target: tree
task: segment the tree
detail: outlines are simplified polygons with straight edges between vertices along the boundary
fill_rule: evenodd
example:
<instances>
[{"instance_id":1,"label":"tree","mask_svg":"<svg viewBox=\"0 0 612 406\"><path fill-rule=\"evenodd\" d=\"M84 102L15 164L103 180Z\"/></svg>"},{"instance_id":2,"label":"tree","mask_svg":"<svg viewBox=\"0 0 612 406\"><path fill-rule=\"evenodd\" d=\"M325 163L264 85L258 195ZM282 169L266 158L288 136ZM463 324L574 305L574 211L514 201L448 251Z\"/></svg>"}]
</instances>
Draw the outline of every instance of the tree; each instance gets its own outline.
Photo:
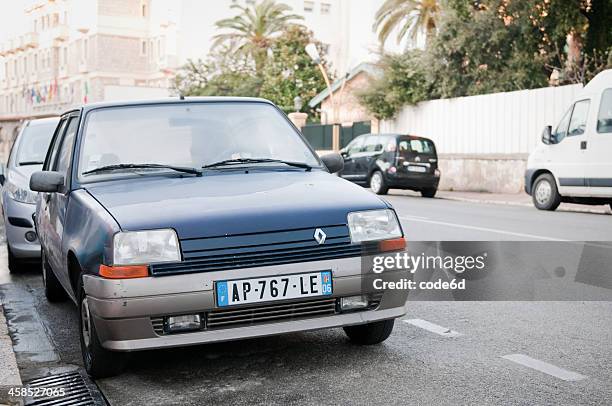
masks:
<instances>
[{"instance_id":1,"label":"tree","mask_svg":"<svg viewBox=\"0 0 612 406\"><path fill-rule=\"evenodd\" d=\"M437 28L437 22L440 12L440 6L438 0L386 0L377 12L375 16L374 31L378 33L379 41L384 44L395 29L399 29L397 40L398 45L406 36L415 41L419 32L425 32L427 37L428 43Z\"/></svg>"},{"instance_id":2,"label":"tree","mask_svg":"<svg viewBox=\"0 0 612 406\"><path fill-rule=\"evenodd\" d=\"M524 0L520 1L502 0L443 0L438 22L437 35L432 38L424 52L418 53L408 51L402 56L383 59L383 76L373 82L361 98L363 104L374 114L383 118L393 117L402 105L439 97L446 98L535 88L547 86L553 69L560 73L559 84L572 83L585 83L601 70L612 66L612 54L610 46L610 25L600 21L609 17L609 3L592 0Z\"/></svg>"},{"instance_id":3,"label":"tree","mask_svg":"<svg viewBox=\"0 0 612 406\"><path fill-rule=\"evenodd\" d=\"M257 71L262 68L269 48L274 38L289 24L302 19L299 15L289 13L292 9L285 4L277 3L273 0L264 0L260 3L244 6L237 4L232 5L231 8L239 12L236 16L218 21L216 25L217 29L227 31L217 34L214 38L213 47L226 46L239 53L250 57L254 63Z\"/></svg>"},{"instance_id":4,"label":"tree","mask_svg":"<svg viewBox=\"0 0 612 406\"><path fill-rule=\"evenodd\" d=\"M312 118L316 113L308 109L307 102L315 96L326 87L323 77L304 49L308 43L314 43L319 49L320 54L324 55L321 43L315 40L312 33L302 26L292 25L283 31L282 35L275 39L271 45L271 54L262 71L263 81L260 96L272 100L287 113L294 110L294 97L299 96L304 102L304 108ZM326 66L327 62L323 59L322 63Z\"/></svg>"},{"instance_id":5,"label":"tree","mask_svg":"<svg viewBox=\"0 0 612 406\"><path fill-rule=\"evenodd\" d=\"M271 100L287 113L294 110L294 97L299 96L304 102L303 110L309 113L311 119L317 116L317 112L308 108L307 102L324 89L326 85L317 67L306 53L305 48L307 44L313 43L319 48L320 54L324 55L322 44L315 40L312 33L302 26L288 25L269 44L269 54L260 70L255 70L249 56L238 53L227 52L222 49L210 55L206 61L189 61L177 75L174 85L174 92L188 96L239 96L262 97ZM322 64L327 67L327 63L323 57Z\"/></svg>"}]
</instances>

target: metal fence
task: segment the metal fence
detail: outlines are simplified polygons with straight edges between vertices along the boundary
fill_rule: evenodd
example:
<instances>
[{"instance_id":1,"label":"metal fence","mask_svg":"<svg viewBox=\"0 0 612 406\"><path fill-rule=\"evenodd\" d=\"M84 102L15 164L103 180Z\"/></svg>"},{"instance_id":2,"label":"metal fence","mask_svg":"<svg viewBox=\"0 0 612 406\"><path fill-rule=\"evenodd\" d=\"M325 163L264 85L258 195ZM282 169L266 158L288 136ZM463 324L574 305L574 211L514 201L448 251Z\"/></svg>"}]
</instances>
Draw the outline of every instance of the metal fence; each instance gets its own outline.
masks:
<instances>
[{"instance_id":1,"label":"metal fence","mask_svg":"<svg viewBox=\"0 0 612 406\"><path fill-rule=\"evenodd\" d=\"M541 132L545 125L555 125L569 106L572 100L581 89L582 85L567 85L569 86L554 87L429 101L413 106L404 107L395 120L382 121L381 132L395 132L412 134L432 138L436 144L439 153L456 154L529 154L540 141Z\"/></svg>"},{"instance_id":2,"label":"metal fence","mask_svg":"<svg viewBox=\"0 0 612 406\"><path fill-rule=\"evenodd\" d=\"M332 148L333 125L310 124L302 128L302 133L314 150L331 150ZM355 138L360 135L370 133L371 131L371 122L367 121L368 122L358 122L354 123L350 126L342 126L340 133L340 144L341 148L347 145Z\"/></svg>"}]
</instances>

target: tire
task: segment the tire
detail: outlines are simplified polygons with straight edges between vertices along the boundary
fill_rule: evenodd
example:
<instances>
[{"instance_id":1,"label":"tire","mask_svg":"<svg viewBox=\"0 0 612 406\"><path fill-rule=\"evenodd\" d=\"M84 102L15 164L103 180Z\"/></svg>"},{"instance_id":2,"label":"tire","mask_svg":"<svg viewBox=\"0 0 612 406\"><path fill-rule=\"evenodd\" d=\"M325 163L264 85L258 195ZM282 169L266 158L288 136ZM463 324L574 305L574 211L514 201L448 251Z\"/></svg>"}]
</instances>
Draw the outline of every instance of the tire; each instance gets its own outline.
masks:
<instances>
[{"instance_id":1,"label":"tire","mask_svg":"<svg viewBox=\"0 0 612 406\"><path fill-rule=\"evenodd\" d=\"M557 186L554 178L550 173L546 173L539 176L534 183L532 194L532 199L535 207L540 210L553 211L557 209L561 202L561 197L558 192Z\"/></svg>"},{"instance_id":2,"label":"tire","mask_svg":"<svg viewBox=\"0 0 612 406\"><path fill-rule=\"evenodd\" d=\"M421 193L422 197L429 198L434 198L437 192L437 188L428 188L421 190Z\"/></svg>"},{"instance_id":3,"label":"tire","mask_svg":"<svg viewBox=\"0 0 612 406\"><path fill-rule=\"evenodd\" d=\"M361 345L371 345L378 344L386 340L392 332L394 325L394 319L389 320L385 320L361 325L349 326L343 328L348 337L353 343Z\"/></svg>"},{"instance_id":4,"label":"tire","mask_svg":"<svg viewBox=\"0 0 612 406\"><path fill-rule=\"evenodd\" d=\"M51 269L49 265L43 250L41 250L41 260L42 276L45 295L49 302L59 302L64 301L67 297L66 293L63 287Z\"/></svg>"},{"instance_id":5,"label":"tire","mask_svg":"<svg viewBox=\"0 0 612 406\"><path fill-rule=\"evenodd\" d=\"M14 256L7 242L8 259L8 263L9 273L14 274L16 274L20 269L22 265L21 261Z\"/></svg>"},{"instance_id":6,"label":"tire","mask_svg":"<svg viewBox=\"0 0 612 406\"><path fill-rule=\"evenodd\" d=\"M383 174L379 171L374 171L370 177L370 187L372 191L376 194L380 195L384 195L388 193L388 187L384 178Z\"/></svg>"},{"instance_id":7,"label":"tire","mask_svg":"<svg viewBox=\"0 0 612 406\"><path fill-rule=\"evenodd\" d=\"M81 348L85 369L90 376L95 379L115 376L120 374L123 370L125 366L126 354L107 350L103 348L98 338L97 332L87 304L88 299L83 287L82 278L80 278L78 292L79 328L79 333Z\"/></svg>"}]
</instances>

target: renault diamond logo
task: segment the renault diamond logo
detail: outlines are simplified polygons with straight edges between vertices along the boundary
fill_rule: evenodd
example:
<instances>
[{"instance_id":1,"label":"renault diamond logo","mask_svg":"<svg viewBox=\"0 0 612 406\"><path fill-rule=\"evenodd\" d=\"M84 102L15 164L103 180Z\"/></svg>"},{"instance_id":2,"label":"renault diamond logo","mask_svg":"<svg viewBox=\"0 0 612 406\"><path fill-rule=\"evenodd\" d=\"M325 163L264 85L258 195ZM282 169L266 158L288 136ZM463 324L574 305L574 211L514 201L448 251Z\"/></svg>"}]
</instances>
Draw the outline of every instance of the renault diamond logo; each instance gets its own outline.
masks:
<instances>
[{"instance_id":1,"label":"renault diamond logo","mask_svg":"<svg viewBox=\"0 0 612 406\"><path fill-rule=\"evenodd\" d=\"M317 242L320 245L324 243L326 239L326 234L319 228L317 228L314 233L314 238Z\"/></svg>"}]
</instances>

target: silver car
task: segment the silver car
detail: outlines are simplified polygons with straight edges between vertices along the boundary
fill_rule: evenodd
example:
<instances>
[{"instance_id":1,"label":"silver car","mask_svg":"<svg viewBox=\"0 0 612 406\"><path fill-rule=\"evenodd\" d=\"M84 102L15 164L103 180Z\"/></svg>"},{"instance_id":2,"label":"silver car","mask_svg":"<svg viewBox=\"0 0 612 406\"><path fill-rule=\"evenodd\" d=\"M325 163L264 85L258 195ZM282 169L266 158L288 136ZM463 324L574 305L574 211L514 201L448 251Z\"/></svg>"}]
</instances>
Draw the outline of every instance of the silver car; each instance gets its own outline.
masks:
<instances>
[{"instance_id":1,"label":"silver car","mask_svg":"<svg viewBox=\"0 0 612 406\"><path fill-rule=\"evenodd\" d=\"M32 173L41 170L50 142L59 119L54 117L29 121L24 124L11 149L6 167L0 178L3 187L1 193L3 217L5 226L10 272L14 272L18 270L21 263L25 261L36 261L40 259L40 245L34 228L32 216L35 210L37 193L30 191L29 182Z\"/></svg>"}]
</instances>

